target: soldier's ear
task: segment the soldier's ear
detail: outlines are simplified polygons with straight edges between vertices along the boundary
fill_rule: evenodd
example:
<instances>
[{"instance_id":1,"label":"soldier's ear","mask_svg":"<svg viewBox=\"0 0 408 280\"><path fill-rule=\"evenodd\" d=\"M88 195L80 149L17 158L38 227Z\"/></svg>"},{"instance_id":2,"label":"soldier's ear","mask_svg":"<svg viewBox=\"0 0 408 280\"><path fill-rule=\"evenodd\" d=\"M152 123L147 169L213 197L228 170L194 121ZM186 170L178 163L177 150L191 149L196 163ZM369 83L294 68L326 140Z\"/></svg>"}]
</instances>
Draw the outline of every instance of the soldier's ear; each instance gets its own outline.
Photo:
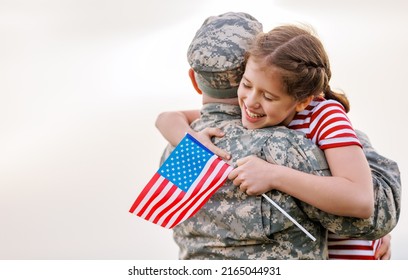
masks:
<instances>
[{"instance_id":1,"label":"soldier's ear","mask_svg":"<svg viewBox=\"0 0 408 280\"><path fill-rule=\"evenodd\" d=\"M314 96L311 96L307 97L297 103L296 108L296 112L300 112L304 110L310 103L313 100Z\"/></svg>"},{"instance_id":2,"label":"soldier's ear","mask_svg":"<svg viewBox=\"0 0 408 280\"><path fill-rule=\"evenodd\" d=\"M193 86L196 91L200 94L202 94L202 92L200 88L198 86L196 79L194 70L191 68L190 68L188 73Z\"/></svg>"}]
</instances>

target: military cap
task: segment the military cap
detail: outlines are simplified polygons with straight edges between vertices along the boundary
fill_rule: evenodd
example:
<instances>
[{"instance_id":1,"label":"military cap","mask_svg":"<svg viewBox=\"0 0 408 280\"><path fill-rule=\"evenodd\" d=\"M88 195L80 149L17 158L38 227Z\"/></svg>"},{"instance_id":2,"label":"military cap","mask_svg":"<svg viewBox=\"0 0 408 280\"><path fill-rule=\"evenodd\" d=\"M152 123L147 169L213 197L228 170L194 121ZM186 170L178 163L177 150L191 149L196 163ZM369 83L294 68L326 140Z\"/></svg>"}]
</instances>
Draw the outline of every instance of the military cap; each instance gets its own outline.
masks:
<instances>
[{"instance_id":1,"label":"military cap","mask_svg":"<svg viewBox=\"0 0 408 280\"><path fill-rule=\"evenodd\" d=\"M197 32L188 49L187 56L189 64L196 73L196 79L199 86L205 94L217 98L232 98L237 96L237 90L244 71L244 67L245 53L250 43L257 34L262 31L262 24L249 14L240 12L236 13L232 12L228 12L220 15L207 18Z\"/></svg>"}]
</instances>

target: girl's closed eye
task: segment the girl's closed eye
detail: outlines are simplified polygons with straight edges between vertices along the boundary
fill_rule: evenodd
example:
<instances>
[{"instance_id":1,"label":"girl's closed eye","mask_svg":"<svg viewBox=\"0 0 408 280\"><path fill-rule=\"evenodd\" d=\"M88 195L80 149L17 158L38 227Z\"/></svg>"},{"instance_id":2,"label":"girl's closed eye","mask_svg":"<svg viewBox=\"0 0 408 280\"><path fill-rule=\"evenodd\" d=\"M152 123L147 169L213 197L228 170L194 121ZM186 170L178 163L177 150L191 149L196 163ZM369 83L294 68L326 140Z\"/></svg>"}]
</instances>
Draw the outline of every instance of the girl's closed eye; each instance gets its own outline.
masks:
<instances>
[{"instance_id":1,"label":"girl's closed eye","mask_svg":"<svg viewBox=\"0 0 408 280\"><path fill-rule=\"evenodd\" d=\"M275 96L269 93L265 92L263 94L264 99L268 101L275 101L279 99Z\"/></svg>"},{"instance_id":2,"label":"girl's closed eye","mask_svg":"<svg viewBox=\"0 0 408 280\"><path fill-rule=\"evenodd\" d=\"M250 84L244 81L242 81L242 85L246 88L251 88Z\"/></svg>"}]
</instances>

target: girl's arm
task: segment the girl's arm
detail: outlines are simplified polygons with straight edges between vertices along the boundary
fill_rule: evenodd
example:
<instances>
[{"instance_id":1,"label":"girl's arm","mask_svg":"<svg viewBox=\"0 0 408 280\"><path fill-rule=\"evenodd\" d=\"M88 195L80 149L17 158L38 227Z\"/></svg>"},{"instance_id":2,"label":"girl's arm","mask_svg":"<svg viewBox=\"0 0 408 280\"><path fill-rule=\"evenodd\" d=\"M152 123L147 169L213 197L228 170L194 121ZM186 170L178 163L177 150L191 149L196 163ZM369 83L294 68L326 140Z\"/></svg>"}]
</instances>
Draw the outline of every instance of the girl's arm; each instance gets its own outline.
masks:
<instances>
[{"instance_id":1,"label":"girl's arm","mask_svg":"<svg viewBox=\"0 0 408 280\"><path fill-rule=\"evenodd\" d=\"M372 215L374 207L374 199L372 182L370 169L363 151L359 146L354 145L350 146L326 149L325 153L332 176L319 176L298 171L288 167L272 164L254 156L250 156L237 161L238 167L229 174L229 179L233 180L234 185L240 186L240 189L250 195L258 195L267 191L274 189L284 192L316 207L326 212L337 215L361 218L368 218Z\"/></svg>"},{"instance_id":2,"label":"girl's arm","mask_svg":"<svg viewBox=\"0 0 408 280\"><path fill-rule=\"evenodd\" d=\"M163 136L171 145L176 146L182 139L186 133L189 133L214 153L224 159L228 160L231 157L228 153L214 145L211 140L212 137L223 137L224 133L218 128L205 128L204 130L197 132L193 130L190 126L191 123L200 117L200 112L197 110L190 110L188 111L178 111L166 112L160 113L156 120L155 124L158 129Z\"/></svg>"},{"instance_id":3,"label":"girl's arm","mask_svg":"<svg viewBox=\"0 0 408 280\"><path fill-rule=\"evenodd\" d=\"M160 113L156 120L155 125L156 127L162 135L172 146L176 146L182 139L186 133L194 134L196 132L189 126L192 122L200 117L200 113L199 110L190 110L188 111L180 111L164 112Z\"/></svg>"}]
</instances>

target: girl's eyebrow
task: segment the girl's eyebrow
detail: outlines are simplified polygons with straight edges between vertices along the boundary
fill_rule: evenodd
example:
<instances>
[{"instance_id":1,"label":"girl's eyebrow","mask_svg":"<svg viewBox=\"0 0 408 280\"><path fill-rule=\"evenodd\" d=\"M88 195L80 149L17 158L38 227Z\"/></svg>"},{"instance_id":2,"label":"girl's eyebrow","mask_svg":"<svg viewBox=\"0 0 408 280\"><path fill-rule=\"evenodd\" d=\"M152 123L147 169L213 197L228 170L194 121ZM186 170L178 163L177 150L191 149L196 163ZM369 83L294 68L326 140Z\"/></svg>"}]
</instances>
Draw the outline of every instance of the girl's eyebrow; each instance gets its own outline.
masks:
<instances>
[{"instance_id":1,"label":"girl's eyebrow","mask_svg":"<svg viewBox=\"0 0 408 280\"><path fill-rule=\"evenodd\" d=\"M273 96L273 98L278 99L280 98L280 95L272 93L272 92L262 89L264 90L261 91L267 94L269 94ZM241 79L241 81L245 81L244 80L247 82L252 83L245 75L244 73Z\"/></svg>"},{"instance_id":2,"label":"girl's eyebrow","mask_svg":"<svg viewBox=\"0 0 408 280\"><path fill-rule=\"evenodd\" d=\"M244 81L249 83L252 84L252 81L249 79L244 75L243 75L241 79L241 81Z\"/></svg>"},{"instance_id":3,"label":"girl's eyebrow","mask_svg":"<svg viewBox=\"0 0 408 280\"><path fill-rule=\"evenodd\" d=\"M265 94L269 94L270 95L275 99L280 99L280 96L276 94L272 93L268 91L264 91Z\"/></svg>"}]
</instances>

